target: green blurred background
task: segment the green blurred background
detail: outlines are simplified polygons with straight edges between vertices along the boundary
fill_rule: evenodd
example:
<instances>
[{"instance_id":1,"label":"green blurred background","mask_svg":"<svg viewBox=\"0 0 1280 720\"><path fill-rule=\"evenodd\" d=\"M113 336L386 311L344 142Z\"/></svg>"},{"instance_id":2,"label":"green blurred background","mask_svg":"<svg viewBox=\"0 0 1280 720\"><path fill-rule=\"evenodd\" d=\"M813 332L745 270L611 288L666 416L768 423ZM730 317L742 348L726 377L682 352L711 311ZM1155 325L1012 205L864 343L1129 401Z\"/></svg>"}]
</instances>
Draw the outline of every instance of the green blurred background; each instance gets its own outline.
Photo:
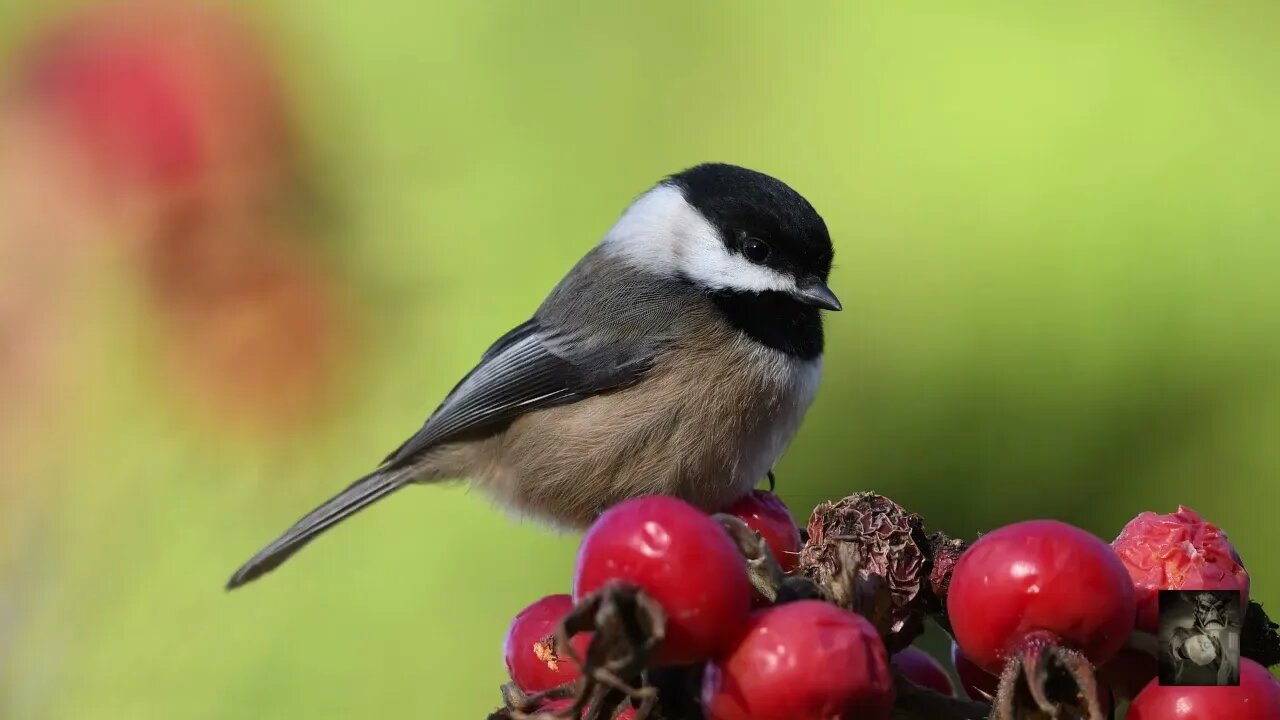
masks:
<instances>
[{"instance_id":1,"label":"green blurred background","mask_svg":"<svg viewBox=\"0 0 1280 720\"><path fill-rule=\"evenodd\" d=\"M220 587L232 569L304 511L370 467L412 431L495 337L525 318L569 266L601 236L629 200L665 174L708 159L738 163L777 175L806 195L826 218L838 250L831 284L847 309L828 318L827 372L815 406L779 469L780 493L802 519L818 500L876 488L923 515L931 526L960 536L1029 516L1069 519L1110 540L1137 511L1189 505L1226 528L1252 570L1255 598L1280 604L1276 479L1280 472L1280 181L1278 4L828 3L293 3L276 0L230 6L267 49L290 122L285 178L201 207L236 208L237 237L289 235L287 258L302 257L328 310L314 322L330 354L291 412L278 415L259 385L237 395L237 371L208 381L179 358L203 355L204 302L178 313L139 264L136 238L154 235L153 221L121 220L119 194L84 201L89 240L46 263L25 307L47 307L60 336L0 410L0 718L481 717L499 703L505 623L530 600L567 589L576 539L511 521L462 487L411 490L335 531L270 578L230 595ZM76 12L36 0L2 0L0 54L15 75L31 42ZM289 355L287 313L267 350L230 341L231 356L283 352L282 383L312 354ZM36 186L59 209L65 183L35 181L13 161L9 186ZM49 240L8 224L10 257L26 257ZM13 328L1 337L11 355L27 341ZM206 263L194 262L180 285L198 284Z\"/></svg>"}]
</instances>

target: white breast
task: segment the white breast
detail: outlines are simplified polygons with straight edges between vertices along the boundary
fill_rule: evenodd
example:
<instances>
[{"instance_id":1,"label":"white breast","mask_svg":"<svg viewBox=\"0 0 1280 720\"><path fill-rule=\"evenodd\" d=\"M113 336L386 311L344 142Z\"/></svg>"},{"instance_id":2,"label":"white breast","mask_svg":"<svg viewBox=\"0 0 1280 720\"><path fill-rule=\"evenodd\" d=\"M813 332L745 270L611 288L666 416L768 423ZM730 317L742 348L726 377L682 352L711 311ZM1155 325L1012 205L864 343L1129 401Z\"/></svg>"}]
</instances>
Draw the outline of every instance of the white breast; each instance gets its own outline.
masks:
<instances>
[{"instance_id":1,"label":"white breast","mask_svg":"<svg viewBox=\"0 0 1280 720\"><path fill-rule=\"evenodd\" d=\"M822 356L809 360L799 360L772 349L757 345L754 350L763 366L761 375L770 379L771 400L761 410L764 414L755 431L740 444L738 457L732 483L745 493L771 470L788 446L813 400L819 385L822 367Z\"/></svg>"}]
</instances>

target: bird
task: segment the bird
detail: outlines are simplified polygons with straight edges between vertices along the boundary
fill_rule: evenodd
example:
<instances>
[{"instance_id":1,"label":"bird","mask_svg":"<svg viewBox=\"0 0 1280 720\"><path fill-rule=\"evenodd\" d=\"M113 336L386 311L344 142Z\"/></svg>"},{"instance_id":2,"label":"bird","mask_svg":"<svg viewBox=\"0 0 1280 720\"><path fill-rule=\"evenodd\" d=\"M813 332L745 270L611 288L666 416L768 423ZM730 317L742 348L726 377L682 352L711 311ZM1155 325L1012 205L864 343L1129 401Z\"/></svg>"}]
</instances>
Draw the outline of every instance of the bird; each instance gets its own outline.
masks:
<instances>
[{"instance_id":1,"label":"bird","mask_svg":"<svg viewBox=\"0 0 1280 720\"><path fill-rule=\"evenodd\" d=\"M553 289L529 319L497 339L420 427L375 469L297 521L235 572L226 588L237 588L272 570L331 527L409 485L465 480L516 515L563 529L584 529L605 510L629 498L657 494L675 496L712 513L750 492L772 469L796 432L819 387L824 343L822 312L843 309L828 283L834 253L826 222L802 195L771 175L726 163L704 163L666 177L632 201L612 226Z\"/></svg>"}]
</instances>

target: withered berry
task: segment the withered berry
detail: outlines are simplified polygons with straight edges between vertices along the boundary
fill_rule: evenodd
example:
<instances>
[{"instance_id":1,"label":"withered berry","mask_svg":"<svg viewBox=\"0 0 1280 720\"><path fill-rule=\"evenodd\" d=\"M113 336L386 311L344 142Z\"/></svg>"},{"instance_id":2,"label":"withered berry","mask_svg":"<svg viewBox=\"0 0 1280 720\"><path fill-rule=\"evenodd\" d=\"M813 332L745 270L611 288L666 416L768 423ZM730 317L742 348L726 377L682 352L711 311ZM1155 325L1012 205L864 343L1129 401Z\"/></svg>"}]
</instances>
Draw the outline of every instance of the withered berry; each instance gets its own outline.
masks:
<instances>
[{"instance_id":1,"label":"withered berry","mask_svg":"<svg viewBox=\"0 0 1280 720\"><path fill-rule=\"evenodd\" d=\"M1175 513L1161 515L1150 511L1141 513L1125 526L1112 545L1131 577L1135 587L1137 604L1137 627L1147 632L1156 633L1159 610L1158 590L1233 590L1241 592L1241 610L1248 604L1250 580L1238 554L1224 532L1189 508L1180 505Z\"/></svg>"},{"instance_id":2,"label":"withered berry","mask_svg":"<svg viewBox=\"0 0 1280 720\"><path fill-rule=\"evenodd\" d=\"M875 618L892 650L909 646L923 630L922 592L927 582L925 540L922 520L882 495L864 491L835 503L825 502L814 509L808 524L809 540L800 554L799 571L828 590L836 605L870 615L885 615ZM879 602L880 595L888 596L887 608Z\"/></svg>"}]
</instances>

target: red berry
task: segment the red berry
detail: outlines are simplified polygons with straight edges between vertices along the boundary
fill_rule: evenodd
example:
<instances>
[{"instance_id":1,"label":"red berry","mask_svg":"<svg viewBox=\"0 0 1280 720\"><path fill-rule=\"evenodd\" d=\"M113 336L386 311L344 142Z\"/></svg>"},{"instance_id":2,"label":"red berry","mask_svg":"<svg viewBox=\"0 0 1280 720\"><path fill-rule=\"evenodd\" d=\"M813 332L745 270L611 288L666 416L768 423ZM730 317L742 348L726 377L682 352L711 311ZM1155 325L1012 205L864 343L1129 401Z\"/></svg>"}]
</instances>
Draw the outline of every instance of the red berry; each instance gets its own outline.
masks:
<instances>
[{"instance_id":1,"label":"red berry","mask_svg":"<svg viewBox=\"0 0 1280 720\"><path fill-rule=\"evenodd\" d=\"M1133 701L1126 716L1127 720L1277 720L1280 716L1280 684L1265 667L1250 659L1241 658L1240 684L1236 686L1186 686L1160 685L1158 680L1153 680Z\"/></svg>"},{"instance_id":2,"label":"red berry","mask_svg":"<svg viewBox=\"0 0 1280 720\"><path fill-rule=\"evenodd\" d=\"M964 691L972 700L989 701L995 697L998 688L999 678L984 670L966 656L954 641L951 646L951 655L952 663Z\"/></svg>"},{"instance_id":3,"label":"red berry","mask_svg":"<svg viewBox=\"0 0 1280 720\"><path fill-rule=\"evenodd\" d=\"M25 52L15 58L24 99L46 113L47 125L61 129L68 144L97 167L109 183L161 189L209 179L223 185L232 177L238 192L246 191L245 182L279 180L287 171L291 132L274 63L260 38L225 7L159 1L91 3L82 10L62 16Z\"/></svg>"},{"instance_id":4,"label":"red berry","mask_svg":"<svg viewBox=\"0 0 1280 720\"><path fill-rule=\"evenodd\" d=\"M785 574L792 572L796 566L801 545L799 529L790 511L777 495L766 491L756 490L736 502L723 512L742 519L751 529L760 533Z\"/></svg>"},{"instance_id":5,"label":"red berry","mask_svg":"<svg viewBox=\"0 0 1280 720\"><path fill-rule=\"evenodd\" d=\"M1247 605L1250 581L1235 549L1223 531L1203 519L1193 510L1179 505L1178 512L1162 516L1150 511L1141 513L1127 524L1112 544L1132 578L1136 591L1138 628L1151 633L1156 632L1158 619L1158 590L1165 589L1209 590L1233 590L1241 592L1242 604Z\"/></svg>"},{"instance_id":6,"label":"red berry","mask_svg":"<svg viewBox=\"0 0 1280 720\"><path fill-rule=\"evenodd\" d=\"M1029 636L1051 636L1055 643L1078 650L1094 665L1107 661L1125 643L1133 628L1135 607L1133 585L1122 563L1106 543L1079 528L1054 520L1033 520L1009 525L982 536L965 552L955 566L947 598L948 614L957 643L968 657L989 672L999 673L1008 658L1020 652Z\"/></svg>"},{"instance_id":7,"label":"red berry","mask_svg":"<svg viewBox=\"0 0 1280 720\"><path fill-rule=\"evenodd\" d=\"M707 720L887 720L895 698L886 650L875 628L864 617L821 601L806 600L766 609L753 615L739 643L725 657L707 664L701 694Z\"/></svg>"},{"instance_id":8,"label":"red berry","mask_svg":"<svg viewBox=\"0 0 1280 720\"><path fill-rule=\"evenodd\" d=\"M892 656L890 662L905 674L905 676L917 685L934 690L945 695L950 696L954 694L954 687L950 677L939 662L926 652L914 646L908 646Z\"/></svg>"},{"instance_id":9,"label":"red berry","mask_svg":"<svg viewBox=\"0 0 1280 720\"><path fill-rule=\"evenodd\" d=\"M146 37L113 37L106 28L82 28L79 37L67 32L48 54L40 57L31 72L30 86L39 96L57 104L61 116L96 159L117 172L171 183L188 179L199 171L205 150L200 143L204 129L180 70L164 54L164 44L148 43Z\"/></svg>"},{"instance_id":10,"label":"red berry","mask_svg":"<svg viewBox=\"0 0 1280 720\"><path fill-rule=\"evenodd\" d=\"M555 634L560 623L573 607L573 602L569 595L560 594L544 597L518 613L511 622L504 641L504 656L509 675L520 689L529 694L544 691L577 679L580 675L579 668L564 651L558 651L555 646ZM570 639L580 658L584 656L590 640L589 635L579 634Z\"/></svg>"},{"instance_id":11,"label":"red berry","mask_svg":"<svg viewBox=\"0 0 1280 720\"><path fill-rule=\"evenodd\" d=\"M649 496L623 501L600 516L587 532L578 553L574 577L574 597L579 600L614 580L638 586L662 607L667 616L666 637L653 659L657 665L688 664L710 658L731 645L747 621L753 592L743 559L732 539L715 519L691 505L671 497Z\"/></svg>"}]
</instances>

